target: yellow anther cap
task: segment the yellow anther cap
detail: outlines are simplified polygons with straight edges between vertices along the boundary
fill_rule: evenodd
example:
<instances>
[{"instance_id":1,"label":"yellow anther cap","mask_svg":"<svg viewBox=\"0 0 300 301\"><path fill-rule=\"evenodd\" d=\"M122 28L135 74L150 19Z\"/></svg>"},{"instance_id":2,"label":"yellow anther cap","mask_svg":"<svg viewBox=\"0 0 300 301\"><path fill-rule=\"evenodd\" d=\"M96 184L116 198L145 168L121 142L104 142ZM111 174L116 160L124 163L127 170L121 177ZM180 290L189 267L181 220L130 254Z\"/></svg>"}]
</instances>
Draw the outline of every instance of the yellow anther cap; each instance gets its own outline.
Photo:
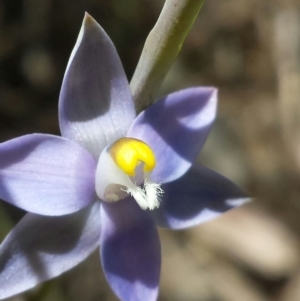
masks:
<instances>
[{"instance_id":1,"label":"yellow anther cap","mask_svg":"<svg viewBox=\"0 0 300 301\"><path fill-rule=\"evenodd\" d=\"M142 161L144 164L144 171L148 172L152 171L156 164L155 156L151 148L147 144L140 140L133 138L122 138L113 143L109 150L108 150L112 157L116 163L127 175L131 176L135 176L135 169Z\"/></svg>"}]
</instances>

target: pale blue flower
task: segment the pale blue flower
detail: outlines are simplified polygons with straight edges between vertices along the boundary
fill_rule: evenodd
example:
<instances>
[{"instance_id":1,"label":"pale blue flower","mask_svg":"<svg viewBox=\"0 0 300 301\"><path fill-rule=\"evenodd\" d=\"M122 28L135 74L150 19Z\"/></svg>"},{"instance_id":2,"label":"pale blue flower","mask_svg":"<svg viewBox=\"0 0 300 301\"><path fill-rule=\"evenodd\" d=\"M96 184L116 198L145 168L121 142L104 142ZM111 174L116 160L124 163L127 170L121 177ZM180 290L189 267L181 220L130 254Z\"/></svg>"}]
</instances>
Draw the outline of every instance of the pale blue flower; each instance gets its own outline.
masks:
<instances>
[{"instance_id":1,"label":"pale blue flower","mask_svg":"<svg viewBox=\"0 0 300 301\"><path fill-rule=\"evenodd\" d=\"M77 265L93 252L99 245L103 269L109 284L122 301L153 301L157 298L159 282L161 255L156 225L173 229L184 229L208 220L244 202L246 195L228 179L194 162L206 139L215 117L217 101L217 91L213 88L196 87L169 94L136 117L134 106L128 83L116 50L106 33L90 16L86 15L76 44L70 58L64 78L59 103L59 118L62 137L42 134L26 135L0 144L0 198L29 212L8 235L0 247L0 298L3 299L31 288L43 281L55 277ZM156 167L147 166L147 159L138 161L145 161L144 170L137 166L135 177L124 172L123 166L117 164L117 154L123 159L124 151L116 146L121 137L129 138L121 141L129 150L137 151L126 143L137 142L133 138L143 141L150 151L142 151L138 145L136 150L156 158Z\"/></svg>"}]
</instances>

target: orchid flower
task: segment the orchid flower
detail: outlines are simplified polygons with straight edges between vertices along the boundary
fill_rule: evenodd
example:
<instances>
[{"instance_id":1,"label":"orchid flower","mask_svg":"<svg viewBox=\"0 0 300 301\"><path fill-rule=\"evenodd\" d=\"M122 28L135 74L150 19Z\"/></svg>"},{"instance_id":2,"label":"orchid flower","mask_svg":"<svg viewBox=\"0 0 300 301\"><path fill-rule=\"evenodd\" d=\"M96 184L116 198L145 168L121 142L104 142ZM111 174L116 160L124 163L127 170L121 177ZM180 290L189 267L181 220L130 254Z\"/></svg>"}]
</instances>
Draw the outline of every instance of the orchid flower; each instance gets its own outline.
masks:
<instances>
[{"instance_id":1,"label":"orchid flower","mask_svg":"<svg viewBox=\"0 0 300 301\"><path fill-rule=\"evenodd\" d=\"M72 268L82 261L100 246L101 261L107 281L121 301L155 301L158 293L161 257L159 239L156 226L172 229L183 229L207 221L244 202L247 196L232 182L219 174L194 162L206 139L216 114L217 92L215 88L195 87L170 94L159 100L136 117L134 105L127 79L113 43L92 17L86 14L78 39L66 69L59 101L59 120L62 137L44 134L25 135L0 144L0 198L28 212L6 237L0 248L0 298L3 299L31 288Z\"/></svg>"}]
</instances>

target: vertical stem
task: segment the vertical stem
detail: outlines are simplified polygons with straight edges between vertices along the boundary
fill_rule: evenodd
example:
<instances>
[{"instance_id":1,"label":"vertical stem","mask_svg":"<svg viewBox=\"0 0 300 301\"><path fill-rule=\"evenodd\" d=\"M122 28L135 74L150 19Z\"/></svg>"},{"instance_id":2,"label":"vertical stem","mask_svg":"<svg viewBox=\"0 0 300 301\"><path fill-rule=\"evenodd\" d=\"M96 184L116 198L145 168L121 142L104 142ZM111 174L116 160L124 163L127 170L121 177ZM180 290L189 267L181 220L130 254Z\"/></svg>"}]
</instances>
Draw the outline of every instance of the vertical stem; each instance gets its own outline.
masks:
<instances>
[{"instance_id":1,"label":"vertical stem","mask_svg":"<svg viewBox=\"0 0 300 301\"><path fill-rule=\"evenodd\" d=\"M180 51L184 41L200 10L205 0L166 0L164 6L157 22L147 38L139 61L131 82L131 88L136 105L137 111L143 110L153 102L166 75Z\"/></svg>"}]
</instances>

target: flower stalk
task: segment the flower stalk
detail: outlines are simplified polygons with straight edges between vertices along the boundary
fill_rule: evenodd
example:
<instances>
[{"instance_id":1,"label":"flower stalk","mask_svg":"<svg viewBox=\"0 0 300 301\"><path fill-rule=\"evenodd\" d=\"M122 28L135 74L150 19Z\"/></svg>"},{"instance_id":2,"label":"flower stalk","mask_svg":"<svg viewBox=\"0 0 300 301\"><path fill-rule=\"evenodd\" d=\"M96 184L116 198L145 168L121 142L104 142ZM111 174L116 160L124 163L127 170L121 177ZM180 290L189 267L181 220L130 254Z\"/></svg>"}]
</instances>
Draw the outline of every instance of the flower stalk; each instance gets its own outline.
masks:
<instances>
[{"instance_id":1,"label":"flower stalk","mask_svg":"<svg viewBox=\"0 0 300 301\"><path fill-rule=\"evenodd\" d=\"M137 111L140 112L153 103L156 98L161 85L167 73L174 62L181 49L185 39L193 24L205 0L166 0L164 6L157 22L152 30L149 34L145 43L140 59L130 84Z\"/></svg>"}]
</instances>

